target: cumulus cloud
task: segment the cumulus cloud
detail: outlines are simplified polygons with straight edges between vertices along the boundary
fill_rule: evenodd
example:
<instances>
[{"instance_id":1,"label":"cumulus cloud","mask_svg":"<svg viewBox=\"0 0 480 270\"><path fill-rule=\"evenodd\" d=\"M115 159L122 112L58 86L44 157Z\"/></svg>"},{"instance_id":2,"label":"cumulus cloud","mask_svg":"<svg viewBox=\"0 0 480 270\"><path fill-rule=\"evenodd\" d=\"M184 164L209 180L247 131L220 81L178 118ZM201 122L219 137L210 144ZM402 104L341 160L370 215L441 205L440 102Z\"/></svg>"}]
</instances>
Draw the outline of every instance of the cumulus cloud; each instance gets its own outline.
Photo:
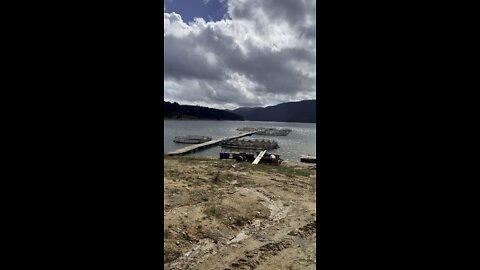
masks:
<instances>
[{"instance_id":1,"label":"cumulus cloud","mask_svg":"<svg viewBox=\"0 0 480 270\"><path fill-rule=\"evenodd\" d=\"M316 98L316 25L316 5L314 0L237 0L233 1L223 1L228 11L223 21L207 22L201 18L189 23L184 22L178 13L164 13L164 99L187 104L196 104L214 107L231 109L243 106L265 106L290 101Z\"/></svg>"}]
</instances>

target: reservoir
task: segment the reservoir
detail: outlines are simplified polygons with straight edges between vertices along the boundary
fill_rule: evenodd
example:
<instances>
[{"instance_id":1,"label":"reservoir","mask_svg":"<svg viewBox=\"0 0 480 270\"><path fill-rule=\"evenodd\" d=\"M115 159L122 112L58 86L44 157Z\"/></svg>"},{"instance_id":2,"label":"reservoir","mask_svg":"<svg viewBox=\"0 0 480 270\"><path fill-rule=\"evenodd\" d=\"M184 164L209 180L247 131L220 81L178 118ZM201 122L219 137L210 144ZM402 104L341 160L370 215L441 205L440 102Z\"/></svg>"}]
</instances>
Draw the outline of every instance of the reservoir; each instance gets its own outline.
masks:
<instances>
[{"instance_id":1,"label":"reservoir","mask_svg":"<svg viewBox=\"0 0 480 270\"><path fill-rule=\"evenodd\" d=\"M297 123L275 122L249 121L221 121L199 120L164 120L164 154L171 151L187 146L187 144L175 143L173 141L176 136L184 136L191 135L208 136L215 140L221 138L243 133L235 129L245 127L260 127L287 128L293 130L286 136L268 136L254 135L245 137L241 139L257 139L274 140L278 142L279 149L270 150L267 152L280 155L283 160L290 161L299 162L301 155L307 155L316 156L316 123ZM218 158L221 151L226 151L247 152L250 150L232 149L226 149L219 146L214 147L200 151L185 155L187 156L213 157Z\"/></svg>"}]
</instances>

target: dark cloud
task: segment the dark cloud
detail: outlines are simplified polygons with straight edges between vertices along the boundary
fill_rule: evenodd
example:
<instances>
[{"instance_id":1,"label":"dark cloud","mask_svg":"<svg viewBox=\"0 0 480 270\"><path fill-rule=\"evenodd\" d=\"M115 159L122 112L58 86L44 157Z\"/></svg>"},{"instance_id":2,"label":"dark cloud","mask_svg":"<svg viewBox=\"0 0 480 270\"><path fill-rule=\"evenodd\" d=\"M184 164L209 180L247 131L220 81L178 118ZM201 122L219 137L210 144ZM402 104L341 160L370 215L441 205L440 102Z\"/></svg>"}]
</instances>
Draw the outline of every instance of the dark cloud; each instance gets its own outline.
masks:
<instances>
[{"instance_id":1,"label":"dark cloud","mask_svg":"<svg viewBox=\"0 0 480 270\"><path fill-rule=\"evenodd\" d=\"M223 108L234 108L240 106L265 106L293 100L316 98L315 90L316 70L316 54L315 1L260 0L228 1L229 18L218 22L209 22L199 19L187 25L178 14L164 12L165 72L165 99L192 104L206 105Z\"/></svg>"},{"instance_id":2,"label":"dark cloud","mask_svg":"<svg viewBox=\"0 0 480 270\"><path fill-rule=\"evenodd\" d=\"M220 80L225 78L225 76L220 65L219 65L214 62L209 62L205 49L200 45L195 42L195 37L191 38L179 38L170 36L164 38L164 44L165 48L164 57L164 73L166 78L179 79L185 78L213 80Z\"/></svg>"}]
</instances>

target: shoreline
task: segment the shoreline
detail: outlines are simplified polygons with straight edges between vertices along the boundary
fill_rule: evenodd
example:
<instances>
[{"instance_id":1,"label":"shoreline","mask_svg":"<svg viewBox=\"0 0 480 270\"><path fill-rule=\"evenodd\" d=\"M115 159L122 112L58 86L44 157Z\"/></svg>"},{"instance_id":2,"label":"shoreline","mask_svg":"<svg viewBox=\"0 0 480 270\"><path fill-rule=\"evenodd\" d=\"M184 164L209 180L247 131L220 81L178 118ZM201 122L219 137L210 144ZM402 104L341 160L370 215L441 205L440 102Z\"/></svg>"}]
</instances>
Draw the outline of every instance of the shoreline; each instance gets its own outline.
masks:
<instances>
[{"instance_id":1,"label":"shoreline","mask_svg":"<svg viewBox=\"0 0 480 270\"><path fill-rule=\"evenodd\" d=\"M164 118L164 120L181 121L237 121L242 122L246 120L236 120L218 119L214 119L200 118L202 119L196 118L178 118L180 119L174 118Z\"/></svg>"},{"instance_id":2,"label":"shoreline","mask_svg":"<svg viewBox=\"0 0 480 270\"><path fill-rule=\"evenodd\" d=\"M250 163L248 162L236 162L235 160L227 159L221 159L214 157L199 157L193 156L195 157L189 156L169 156L166 154L164 154L164 160L167 159L180 159L196 161L223 161L235 163ZM307 163L292 161L284 161L278 166L281 167L292 167L311 168L316 167L316 163ZM271 165L274 167L276 166Z\"/></svg>"},{"instance_id":3,"label":"shoreline","mask_svg":"<svg viewBox=\"0 0 480 270\"><path fill-rule=\"evenodd\" d=\"M246 120L239 120L213 119L186 119L182 118L178 119L174 118L164 118L164 122L165 120L174 121L226 121L245 122L253 122L272 123L276 123L303 124L316 124L316 122L291 122L271 121L266 121Z\"/></svg>"}]
</instances>

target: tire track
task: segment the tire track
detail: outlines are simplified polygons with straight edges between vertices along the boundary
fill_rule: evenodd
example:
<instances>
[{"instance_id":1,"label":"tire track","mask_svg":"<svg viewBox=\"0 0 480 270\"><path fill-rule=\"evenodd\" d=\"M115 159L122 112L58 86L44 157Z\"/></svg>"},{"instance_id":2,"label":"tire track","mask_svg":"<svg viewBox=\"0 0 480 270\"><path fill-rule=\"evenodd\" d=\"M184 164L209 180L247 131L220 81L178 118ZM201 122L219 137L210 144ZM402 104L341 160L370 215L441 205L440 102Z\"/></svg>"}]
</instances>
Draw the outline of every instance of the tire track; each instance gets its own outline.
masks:
<instances>
[{"instance_id":1,"label":"tire track","mask_svg":"<svg viewBox=\"0 0 480 270\"><path fill-rule=\"evenodd\" d=\"M228 267L223 270L246 269L254 269L270 257L277 255L281 251L292 246L292 241L289 239L285 239L278 242L269 243L258 248L250 251L246 252L245 256L231 263L229 267Z\"/></svg>"}]
</instances>

